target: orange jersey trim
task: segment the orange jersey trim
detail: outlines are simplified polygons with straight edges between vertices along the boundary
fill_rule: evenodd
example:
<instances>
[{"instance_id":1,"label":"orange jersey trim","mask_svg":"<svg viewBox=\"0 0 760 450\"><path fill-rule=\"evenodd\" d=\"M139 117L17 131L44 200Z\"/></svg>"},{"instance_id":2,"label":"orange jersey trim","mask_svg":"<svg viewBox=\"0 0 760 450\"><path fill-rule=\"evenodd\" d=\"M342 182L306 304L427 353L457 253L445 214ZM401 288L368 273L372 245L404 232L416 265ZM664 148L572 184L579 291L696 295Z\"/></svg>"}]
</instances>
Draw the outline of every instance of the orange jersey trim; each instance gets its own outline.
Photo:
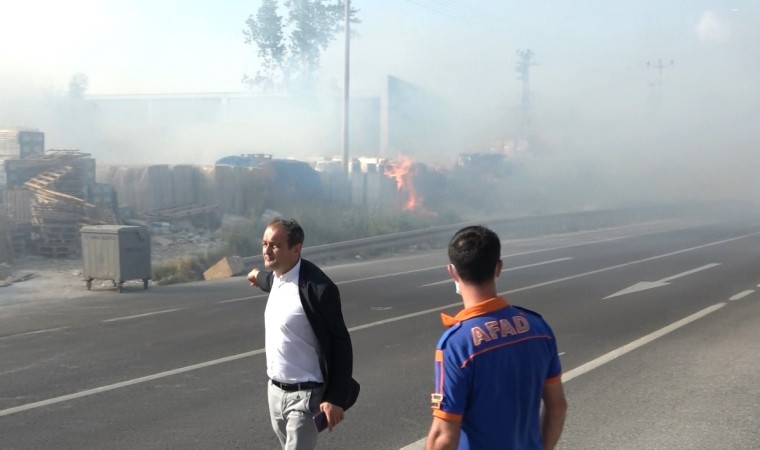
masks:
<instances>
[{"instance_id":1,"label":"orange jersey trim","mask_svg":"<svg viewBox=\"0 0 760 450\"><path fill-rule=\"evenodd\" d=\"M483 350L470 355L467 359L462 362L460 368L464 368L477 356L484 353L506 346L517 344L528 340L539 339L551 339L551 336L545 335L536 335L534 336L530 336L509 342L506 342Z\"/></svg>"},{"instance_id":2,"label":"orange jersey trim","mask_svg":"<svg viewBox=\"0 0 760 450\"><path fill-rule=\"evenodd\" d=\"M452 316L442 313L441 316L442 323L447 327L451 327L457 323L473 317L479 316L508 307L509 303L504 299L500 297L495 297L471 307L462 309L456 316Z\"/></svg>"},{"instance_id":3,"label":"orange jersey trim","mask_svg":"<svg viewBox=\"0 0 760 450\"><path fill-rule=\"evenodd\" d=\"M447 421L458 423L462 423L463 415L448 413L439 409L433 409L433 416Z\"/></svg>"},{"instance_id":4,"label":"orange jersey trim","mask_svg":"<svg viewBox=\"0 0 760 450\"><path fill-rule=\"evenodd\" d=\"M551 378L548 378L545 382L545 384L552 384L557 383L562 381L562 374L559 375Z\"/></svg>"}]
</instances>

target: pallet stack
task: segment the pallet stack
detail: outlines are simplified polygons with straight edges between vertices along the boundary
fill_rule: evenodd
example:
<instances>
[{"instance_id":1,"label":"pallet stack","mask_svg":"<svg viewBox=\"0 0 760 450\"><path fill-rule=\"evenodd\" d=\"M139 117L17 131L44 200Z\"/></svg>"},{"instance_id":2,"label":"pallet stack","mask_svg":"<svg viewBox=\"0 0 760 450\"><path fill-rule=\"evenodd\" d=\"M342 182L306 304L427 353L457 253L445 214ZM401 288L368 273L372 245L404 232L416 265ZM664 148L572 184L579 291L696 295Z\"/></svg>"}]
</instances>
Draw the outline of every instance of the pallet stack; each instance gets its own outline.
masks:
<instances>
[{"instance_id":1,"label":"pallet stack","mask_svg":"<svg viewBox=\"0 0 760 450\"><path fill-rule=\"evenodd\" d=\"M31 225L33 229L33 247L37 254L52 258L69 258L78 256L81 250L80 228L84 225L107 224L119 224L116 214L106 208L101 208L84 200L85 195L95 183L94 162L87 154L76 152L63 152L59 151L27 159L27 164L21 167L26 169L37 168L36 174L27 173L28 178L23 183L23 187L34 195L31 204Z\"/></svg>"}]
</instances>

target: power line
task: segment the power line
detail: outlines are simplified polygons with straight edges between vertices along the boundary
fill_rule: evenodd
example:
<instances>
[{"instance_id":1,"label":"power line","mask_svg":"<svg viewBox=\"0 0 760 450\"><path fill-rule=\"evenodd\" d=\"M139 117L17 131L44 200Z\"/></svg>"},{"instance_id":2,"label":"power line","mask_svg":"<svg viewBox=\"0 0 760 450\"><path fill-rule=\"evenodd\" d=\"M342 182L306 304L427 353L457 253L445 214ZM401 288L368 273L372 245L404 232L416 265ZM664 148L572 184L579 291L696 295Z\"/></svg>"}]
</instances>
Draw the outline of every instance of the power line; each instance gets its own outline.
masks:
<instances>
[{"instance_id":1,"label":"power line","mask_svg":"<svg viewBox=\"0 0 760 450\"><path fill-rule=\"evenodd\" d=\"M519 49L516 53L518 57L518 61L515 68L518 80L522 81L522 96L521 107L523 118L523 134L527 134L528 127L530 126L530 67L537 65L533 60L535 55L533 51L529 49Z\"/></svg>"}]
</instances>

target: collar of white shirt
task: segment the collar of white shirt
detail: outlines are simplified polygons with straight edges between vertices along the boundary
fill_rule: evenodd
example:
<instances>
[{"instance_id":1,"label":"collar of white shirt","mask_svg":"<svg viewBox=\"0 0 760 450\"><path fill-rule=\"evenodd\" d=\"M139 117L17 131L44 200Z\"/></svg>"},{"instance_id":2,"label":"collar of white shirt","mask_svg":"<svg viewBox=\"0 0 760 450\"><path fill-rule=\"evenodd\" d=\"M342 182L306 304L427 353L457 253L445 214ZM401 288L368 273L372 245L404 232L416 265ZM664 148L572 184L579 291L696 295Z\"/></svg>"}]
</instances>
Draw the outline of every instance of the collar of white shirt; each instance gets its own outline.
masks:
<instances>
[{"instance_id":1,"label":"collar of white shirt","mask_svg":"<svg viewBox=\"0 0 760 450\"><path fill-rule=\"evenodd\" d=\"M301 259L299 258L298 262L287 272L279 276L275 272L274 277L274 284L277 286L287 283L297 283L299 279L300 268L301 264Z\"/></svg>"}]
</instances>

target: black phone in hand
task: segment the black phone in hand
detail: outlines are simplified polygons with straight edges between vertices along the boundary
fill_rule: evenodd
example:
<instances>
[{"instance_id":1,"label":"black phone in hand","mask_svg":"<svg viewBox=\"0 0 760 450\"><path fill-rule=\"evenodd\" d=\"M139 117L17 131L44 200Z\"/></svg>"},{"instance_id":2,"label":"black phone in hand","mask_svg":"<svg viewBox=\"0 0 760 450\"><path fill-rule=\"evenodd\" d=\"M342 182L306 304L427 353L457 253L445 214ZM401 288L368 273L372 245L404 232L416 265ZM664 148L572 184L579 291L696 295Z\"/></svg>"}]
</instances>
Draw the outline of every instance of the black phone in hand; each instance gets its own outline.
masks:
<instances>
[{"instance_id":1,"label":"black phone in hand","mask_svg":"<svg viewBox=\"0 0 760 450\"><path fill-rule=\"evenodd\" d=\"M328 424L327 417L324 411L321 411L314 415L313 419L317 429L319 433L320 432L327 428Z\"/></svg>"}]
</instances>

